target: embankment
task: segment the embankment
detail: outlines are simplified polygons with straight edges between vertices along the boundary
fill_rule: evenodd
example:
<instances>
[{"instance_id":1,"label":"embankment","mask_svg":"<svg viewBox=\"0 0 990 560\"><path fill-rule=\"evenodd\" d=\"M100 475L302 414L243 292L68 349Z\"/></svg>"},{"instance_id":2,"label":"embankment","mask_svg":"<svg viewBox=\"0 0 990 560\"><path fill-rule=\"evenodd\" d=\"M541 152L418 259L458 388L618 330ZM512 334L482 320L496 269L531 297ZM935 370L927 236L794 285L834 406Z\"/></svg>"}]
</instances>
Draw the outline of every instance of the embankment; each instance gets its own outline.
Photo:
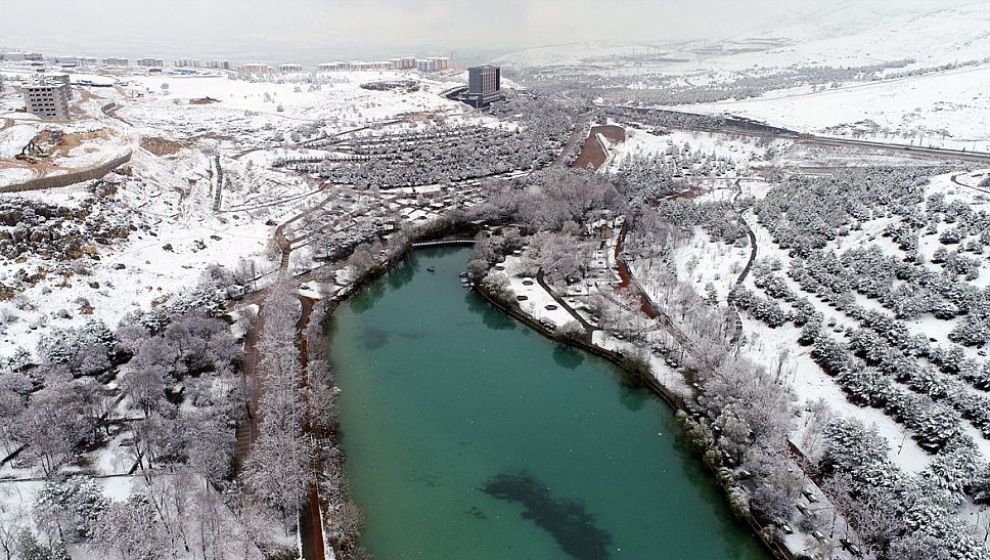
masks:
<instances>
[{"instance_id":1,"label":"embankment","mask_svg":"<svg viewBox=\"0 0 990 560\"><path fill-rule=\"evenodd\" d=\"M11 193L61 188L87 181L99 179L119 167L129 162L133 153L129 151L104 163L88 168L63 174L41 177L22 182L0 187L0 193Z\"/></svg>"}]
</instances>

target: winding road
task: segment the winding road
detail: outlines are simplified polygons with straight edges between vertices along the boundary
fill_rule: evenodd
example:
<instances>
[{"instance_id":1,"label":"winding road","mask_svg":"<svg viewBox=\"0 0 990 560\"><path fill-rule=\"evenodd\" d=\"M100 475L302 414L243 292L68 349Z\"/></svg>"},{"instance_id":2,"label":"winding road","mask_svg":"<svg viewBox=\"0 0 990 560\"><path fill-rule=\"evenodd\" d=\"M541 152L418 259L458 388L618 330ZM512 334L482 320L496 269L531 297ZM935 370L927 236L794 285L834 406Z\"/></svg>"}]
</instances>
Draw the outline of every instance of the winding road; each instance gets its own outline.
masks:
<instances>
[{"instance_id":1,"label":"winding road","mask_svg":"<svg viewBox=\"0 0 990 560\"><path fill-rule=\"evenodd\" d=\"M702 122L706 119L710 120L712 116L672 110L617 106L613 109L632 111L642 114L648 114L652 112L683 116L682 122L659 125L665 128L719 134L727 134L766 138L792 139L800 143L828 147L841 147L876 150L895 153L908 157L916 157L932 159L967 161L982 163L990 163L990 153L927 147L840 137L827 137L780 128L753 122L741 121L737 123L730 122L722 126L708 126L685 124L691 121Z\"/></svg>"},{"instance_id":2,"label":"winding road","mask_svg":"<svg viewBox=\"0 0 990 560\"><path fill-rule=\"evenodd\" d=\"M957 178L963 174L955 174L950 178L953 183L968 189L976 191L985 194L990 195L990 189L986 189L978 186L969 185L962 182Z\"/></svg>"}]
</instances>

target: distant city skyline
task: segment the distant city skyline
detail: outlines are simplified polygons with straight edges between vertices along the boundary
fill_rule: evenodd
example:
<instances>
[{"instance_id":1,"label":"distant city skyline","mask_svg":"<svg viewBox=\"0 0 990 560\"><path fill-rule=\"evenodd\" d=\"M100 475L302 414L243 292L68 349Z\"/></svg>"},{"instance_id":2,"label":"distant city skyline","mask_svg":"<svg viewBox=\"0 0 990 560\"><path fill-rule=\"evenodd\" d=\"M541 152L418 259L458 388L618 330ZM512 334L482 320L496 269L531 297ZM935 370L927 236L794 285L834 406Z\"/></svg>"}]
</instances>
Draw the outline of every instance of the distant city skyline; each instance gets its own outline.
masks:
<instances>
[{"instance_id":1,"label":"distant city skyline","mask_svg":"<svg viewBox=\"0 0 990 560\"><path fill-rule=\"evenodd\" d=\"M781 0L699 0L690 4L679 0L615 0L605 3L583 0L505 0L496 5L462 1L420 0L278 0L35 0L27 4L2 0L5 24L0 36L0 46L41 50L52 55L125 56L129 57L156 56L166 59L189 57L315 64L337 59L377 59L404 54L452 56L467 64L486 62L497 55L524 48L589 40L612 40L653 42L692 39L738 37L774 24L793 12L794 3ZM849 0L795 0L810 8L849 7ZM918 1L904 0L903 7Z\"/></svg>"}]
</instances>

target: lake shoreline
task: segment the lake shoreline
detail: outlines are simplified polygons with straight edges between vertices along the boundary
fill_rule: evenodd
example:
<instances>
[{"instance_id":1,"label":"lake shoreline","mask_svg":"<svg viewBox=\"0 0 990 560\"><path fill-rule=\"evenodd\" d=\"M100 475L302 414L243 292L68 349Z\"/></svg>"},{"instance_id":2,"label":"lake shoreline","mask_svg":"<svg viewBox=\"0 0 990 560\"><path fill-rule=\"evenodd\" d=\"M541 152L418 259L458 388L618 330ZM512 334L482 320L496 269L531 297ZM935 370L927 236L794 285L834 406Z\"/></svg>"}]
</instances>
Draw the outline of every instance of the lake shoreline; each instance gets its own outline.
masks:
<instances>
[{"instance_id":1,"label":"lake shoreline","mask_svg":"<svg viewBox=\"0 0 990 560\"><path fill-rule=\"evenodd\" d=\"M675 414L685 411L682 397L665 387L654 377L619 352L601 347L591 342L589 332L585 332L583 337L565 336L555 332L524 312L513 302L501 302L481 286L476 284L473 289L483 300L503 314L521 323L540 334L545 339L583 351L603 359L618 367L626 377L637 385L648 389L654 395L661 398ZM324 301L321 305L322 315L319 328L314 331L324 334L338 306L379 278L390 274L399 266L407 262L415 248L410 242L404 252L371 268L335 296ZM766 551L776 558L793 560L793 556L788 555L765 539L754 517L750 514L740 517L737 513L736 518L744 522L748 532L758 540ZM343 473L346 456L339 444L338 433L329 434L335 451L332 455L330 468ZM728 489L715 471L706 462L702 461L722 493L722 500L726 499ZM693 460L701 460L697 448L693 446L690 454ZM333 352L331 347L320 358L329 359ZM344 551L340 551L334 546L339 558L348 558ZM327 504L329 508L341 507L342 501ZM418 241L436 236L422 236ZM683 421L677 424L684 430Z\"/></svg>"},{"instance_id":2,"label":"lake shoreline","mask_svg":"<svg viewBox=\"0 0 990 560\"><path fill-rule=\"evenodd\" d=\"M604 348L581 338L561 335L522 311L514 301L502 302L478 283L472 288L492 306L529 327L544 337L552 341L574 347L609 361L626 374L628 378L640 386L647 388L655 395L668 404L679 420L679 425L686 431L685 421L692 422L681 397L664 386L661 382L648 372L644 372L628 358L618 352ZM772 556L780 560L794 560L797 558L785 548L776 546L764 536L756 519L750 512L743 515L734 511L736 518L746 523L752 533ZM701 459L702 450L692 444L692 454L712 476L723 493L724 498L728 501L731 486L726 485L715 469Z\"/></svg>"}]
</instances>

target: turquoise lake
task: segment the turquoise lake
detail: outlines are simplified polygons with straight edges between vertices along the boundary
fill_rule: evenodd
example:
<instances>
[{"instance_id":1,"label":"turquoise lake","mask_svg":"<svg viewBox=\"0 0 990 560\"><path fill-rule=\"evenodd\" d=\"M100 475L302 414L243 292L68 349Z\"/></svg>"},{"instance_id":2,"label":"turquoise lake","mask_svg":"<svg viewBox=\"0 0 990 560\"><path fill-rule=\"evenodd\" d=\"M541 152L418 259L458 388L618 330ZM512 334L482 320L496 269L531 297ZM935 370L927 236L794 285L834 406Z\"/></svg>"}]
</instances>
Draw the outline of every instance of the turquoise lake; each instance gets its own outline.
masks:
<instances>
[{"instance_id":1,"label":"turquoise lake","mask_svg":"<svg viewBox=\"0 0 990 560\"><path fill-rule=\"evenodd\" d=\"M342 392L339 402L343 444L352 497L366 512L367 524L361 542L377 559L544 560L658 559L671 560L765 560L771 557L743 524L735 520L710 475L691 453L668 406L646 390L630 385L616 367L600 358L553 343L495 309L461 285L458 277L472 252L469 248L417 249L408 262L341 305L330 324L330 354Z\"/></svg>"}]
</instances>

